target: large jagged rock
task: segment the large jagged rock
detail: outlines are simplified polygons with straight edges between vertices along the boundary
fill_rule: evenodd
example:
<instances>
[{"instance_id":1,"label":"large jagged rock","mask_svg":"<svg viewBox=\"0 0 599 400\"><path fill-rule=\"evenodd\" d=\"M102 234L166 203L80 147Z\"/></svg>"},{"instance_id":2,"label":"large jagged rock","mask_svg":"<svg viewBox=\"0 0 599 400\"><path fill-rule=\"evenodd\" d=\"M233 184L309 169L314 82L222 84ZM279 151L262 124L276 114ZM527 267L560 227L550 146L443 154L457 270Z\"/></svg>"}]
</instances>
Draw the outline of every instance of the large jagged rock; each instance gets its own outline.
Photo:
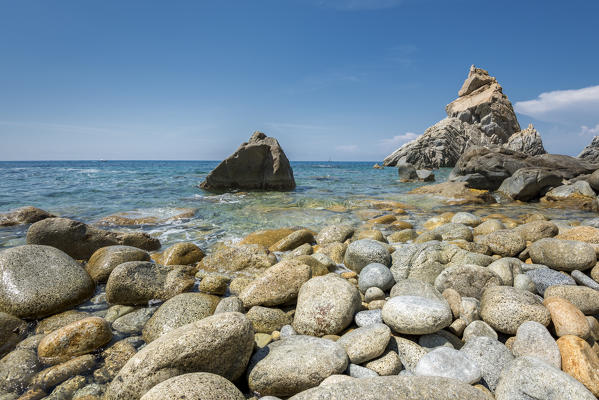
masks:
<instances>
[{"instance_id":1,"label":"large jagged rock","mask_svg":"<svg viewBox=\"0 0 599 400\"><path fill-rule=\"evenodd\" d=\"M200 187L207 190L224 191L233 189L252 190L290 190L295 188L295 182L291 166L283 150L275 138L267 137L264 133L256 131L247 143L243 143L233 154L219 164L206 178Z\"/></svg>"},{"instance_id":2,"label":"large jagged rock","mask_svg":"<svg viewBox=\"0 0 599 400\"><path fill-rule=\"evenodd\" d=\"M586 160L595 163L599 163L599 136L595 136L592 140L590 144L585 147L577 157L578 158Z\"/></svg>"},{"instance_id":3,"label":"large jagged rock","mask_svg":"<svg viewBox=\"0 0 599 400\"><path fill-rule=\"evenodd\" d=\"M463 152L473 146L501 145L507 143L509 138L516 132L521 130L511 104L506 95L502 94L502 88L494 77L489 76L487 71L471 66L468 77L458 93L459 97L445 107L448 117L429 128L419 137L411 142L405 144L386 158L383 164L387 166L394 166L401 160L408 162L419 168L433 168L454 166Z\"/></svg>"},{"instance_id":4,"label":"large jagged rock","mask_svg":"<svg viewBox=\"0 0 599 400\"><path fill-rule=\"evenodd\" d=\"M524 153L530 155L538 155L547 153L543 145L542 140L540 135L533 125L529 124L527 128L519 132L514 133L508 140L508 141L505 145L506 148Z\"/></svg>"},{"instance_id":5,"label":"large jagged rock","mask_svg":"<svg viewBox=\"0 0 599 400\"><path fill-rule=\"evenodd\" d=\"M552 154L544 154L533 156L506 148L497 146L487 147L476 146L466 151L456 164L449 177L449 181L466 182L468 187L478 189L497 190L503 181L521 168L547 168L557 175L564 179L570 179L583 174L589 174L599 168L599 164L595 164L576 158L564 155Z\"/></svg>"}]
</instances>

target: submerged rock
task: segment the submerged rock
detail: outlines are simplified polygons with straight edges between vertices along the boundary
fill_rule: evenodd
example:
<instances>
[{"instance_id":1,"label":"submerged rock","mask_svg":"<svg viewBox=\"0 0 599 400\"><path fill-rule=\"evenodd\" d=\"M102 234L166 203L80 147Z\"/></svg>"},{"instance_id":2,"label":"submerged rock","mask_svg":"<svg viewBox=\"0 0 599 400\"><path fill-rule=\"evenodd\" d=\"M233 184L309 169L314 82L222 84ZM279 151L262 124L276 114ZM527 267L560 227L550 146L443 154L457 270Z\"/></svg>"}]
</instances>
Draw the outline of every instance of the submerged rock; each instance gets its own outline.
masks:
<instances>
[{"instance_id":1,"label":"submerged rock","mask_svg":"<svg viewBox=\"0 0 599 400\"><path fill-rule=\"evenodd\" d=\"M252 190L290 190L295 188L295 182L291 166L283 150L275 138L267 137L264 133L256 131L247 143L243 143L233 154L219 164L206 178L199 187L208 190L229 190L233 189Z\"/></svg>"},{"instance_id":2,"label":"submerged rock","mask_svg":"<svg viewBox=\"0 0 599 400\"><path fill-rule=\"evenodd\" d=\"M124 233L107 231L90 226L80 222L64 218L48 218L32 224L27 233L27 243L31 244L48 245L59 249L76 259L89 259L95 251L105 246L120 245L131 246L150 251L160 249L160 244L159 240L141 232Z\"/></svg>"},{"instance_id":3,"label":"submerged rock","mask_svg":"<svg viewBox=\"0 0 599 400\"><path fill-rule=\"evenodd\" d=\"M55 216L45 211L35 207L31 206L25 206L4 214L0 214L0 227L5 226L10 226L24 224L31 224L42 220L48 218L54 218Z\"/></svg>"}]
</instances>

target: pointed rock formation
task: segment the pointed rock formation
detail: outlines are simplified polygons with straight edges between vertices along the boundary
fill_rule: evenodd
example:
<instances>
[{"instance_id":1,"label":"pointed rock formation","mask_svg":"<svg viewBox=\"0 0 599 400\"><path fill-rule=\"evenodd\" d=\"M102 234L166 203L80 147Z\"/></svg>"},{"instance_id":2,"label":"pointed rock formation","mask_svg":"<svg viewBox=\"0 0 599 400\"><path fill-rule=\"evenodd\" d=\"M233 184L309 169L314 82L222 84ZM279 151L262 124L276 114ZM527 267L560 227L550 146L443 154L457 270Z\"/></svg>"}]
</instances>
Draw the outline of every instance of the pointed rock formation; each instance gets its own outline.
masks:
<instances>
[{"instance_id":1,"label":"pointed rock formation","mask_svg":"<svg viewBox=\"0 0 599 400\"><path fill-rule=\"evenodd\" d=\"M527 128L519 132L513 134L508 140L504 147L530 155L538 155L547 153L544 148L540 134L537 131L531 123Z\"/></svg>"},{"instance_id":2,"label":"pointed rock formation","mask_svg":"<svg viewBox=\"0 0 599 400\"><path fill-rule=\"evenodd\" d=\"M589 145L587 145L577 157L594 163L599 162L599 136L595 136Z\"/></svg>"},{"instance_id":3,"label":"pointed rock formation","mask_svg":"<svg viewBox=\"0 0 599 400\"><path fill-rule=\"evenodd\" d=\"M235 189L248 190L290 190L295 188L295 182L291 166L283 150L275 138L267 137L264 133L256 131L247 143L243 143L233 154L219 164L206 178L200 187L207 190L222 191Z\"/></svg>"},{"instance_id":4,"label":"pointed rock formation","mask_svg":"<svg viewBox=\"0 0 599 400\"><path fill-rule=\"evenodd\" d=\"M384 166L395 166L401 158L419 168L452 167L467 148L475 146L501 145L507 143L509 138L516 132L521 130L511 104L506 95L502 94L502 88L494 77L489 76L488 72L482 69L471 66L468 77L458 93L459 97L445 107L448 117L429 128L419 137L411 142L407 143L384 159Z\"/></svg>"}]
</instances>

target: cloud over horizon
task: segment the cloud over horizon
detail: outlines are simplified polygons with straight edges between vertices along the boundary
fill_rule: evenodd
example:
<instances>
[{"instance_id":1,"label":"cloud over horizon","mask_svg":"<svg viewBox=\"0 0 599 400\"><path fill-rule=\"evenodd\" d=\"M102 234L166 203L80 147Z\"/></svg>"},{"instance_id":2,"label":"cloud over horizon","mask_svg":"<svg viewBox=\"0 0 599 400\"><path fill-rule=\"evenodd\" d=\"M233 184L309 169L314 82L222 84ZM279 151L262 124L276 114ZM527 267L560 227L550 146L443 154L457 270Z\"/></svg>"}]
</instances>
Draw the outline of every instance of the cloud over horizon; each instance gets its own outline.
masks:
<instances>
[{"instance_id":1,"label":"cloud over horizon","mask_svg":"<svg viewBox=\"0 0 599 400\"><path fill-rule=\"evenodd\" d=\"M385 149L390 149L391 152L398 148L404 144L409 142L419 137L420 135L412 132L408 132L400 135L393 136L392 138L382 139L379 141L379 145Z\"/></svg>"},{"instance_id":2,"label":"cloud over horizon","mask_svg":"<svg viewBox=\"0 0 599 400\"><path fill-rule=\"evenodd\" d=\"M587 125L599 122L599 85L579 89L550 91L541 93L536 99L515 102L514 108L517 113L523 114L542 121L563 123L568 124Z\"/></svg>"}]
</instances>

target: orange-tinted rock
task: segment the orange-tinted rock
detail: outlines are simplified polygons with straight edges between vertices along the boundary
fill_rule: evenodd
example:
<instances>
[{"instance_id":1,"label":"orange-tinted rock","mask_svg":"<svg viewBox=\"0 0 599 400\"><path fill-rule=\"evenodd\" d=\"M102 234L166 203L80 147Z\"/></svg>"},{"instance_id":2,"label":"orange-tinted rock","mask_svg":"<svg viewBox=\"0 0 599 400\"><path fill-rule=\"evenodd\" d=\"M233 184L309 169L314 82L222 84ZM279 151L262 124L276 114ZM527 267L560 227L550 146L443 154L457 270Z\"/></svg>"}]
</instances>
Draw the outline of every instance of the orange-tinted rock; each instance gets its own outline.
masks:
<instances>
[{"instance_id":1,"label":"orange-tinted rock","mask_svg":"<svg viewBox=\"0 0 599 400\"><path fill-rule=\"evenodd\" d=\"M257 231L249 234L239 243L243 245L246 244L254 244L261 245L268 248L280 240L284 238L293 232L294 232L294 229L286 228L279 229L274 229Z\"/></svg>"},{"instance_id":2,"label":"orange-tinted rock","mask_svg":"<svg viewBox=\"0 0 599 400\"><path fill-rule=\"evenodd\" d=\"M570 229L565 232L560 234L556 236L556 238L566 240L570 240L583 241L588 243L599 244L599 229L594 227L588 226L578 226Z\"/></svg>"},{"instance_id":3,"label":"orange-tinted rock","mask_svg":"<svg viewBox=\"0 0 599 400\"><path fill-rule=\"evenodd\" d=\"M584 384L595 396L599 396L599 357L586 341L574 335L567 335L558 339L557 342L561 355L562 361L562 370Z\"/></svg>"},{"instance_id":4,"label":"orange-tinted rock","mask_svg":"<svg viewBox=\"0 0 599 400\"><path fill-rule=\"evenodd\" d=\"M566 335L574 335L583 338L587 338L590 333L590 326L584 314L575 306L572 303L565 299L557 297L548 297L543 302L544 306L549 310L556 334L559 338Z\"/></svg>"},{"instance_id":5,"label":"orange-tinted rock","mask_svg":"<svg viewBox=\"0 0 599 400\"><path fill-rule=\"evenodd\" d=\"M47 364L55 364L64 362L74 357L89 353L99 348L109 342L112 338L112 334L109 323L101 317L89 317L72 323L56 330L44 337L38 345L38 355L41 361Z\"/></svg>"},{"instance_id":6,"label":"orange-tinted rock","mask_svg":"<svg viewBox=\"0 0 599 400\"><path fill-rule=\"evenodd\" d=\"M393 215L388 214L390 215L384 215L376 218L370 219L372 220L367 221L367 223L374 224L390 224L396 221L398 219Z\"/></svg>"},{"instance_id":7,"label":"orange-tinted rock","mask_svg":"<svg viewBox=\"0 0 599 400\"><path fill-rule=\"evenodd\" d=\"M204 258L205 254L197 245L187 242L176 243L164 251L161 258L161 263L165 265L191 265L200 261Z\"/></svg>"}]
</instances>

